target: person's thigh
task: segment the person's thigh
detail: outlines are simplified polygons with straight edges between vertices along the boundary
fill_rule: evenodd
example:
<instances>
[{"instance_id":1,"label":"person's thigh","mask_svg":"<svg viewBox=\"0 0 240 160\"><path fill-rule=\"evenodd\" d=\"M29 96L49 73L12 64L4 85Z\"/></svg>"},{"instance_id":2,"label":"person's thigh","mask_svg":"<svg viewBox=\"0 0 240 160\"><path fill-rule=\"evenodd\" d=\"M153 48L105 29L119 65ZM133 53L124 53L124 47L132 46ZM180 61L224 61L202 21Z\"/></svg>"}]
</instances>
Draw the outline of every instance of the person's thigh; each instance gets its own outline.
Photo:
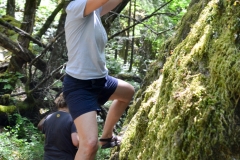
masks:
<instances>
[{"instance_id":1,"label":"person's thigh","mask_svg":"<svg viewBox=\"0 0 240 160\"><path fill-rule=\"evenodd\" d=\"M98 139L98 129L96 117L96 112L94 111L90 112L88 112L78 117L74 120L74 122L76 126L79 137L79 144L82 145L92 143L97 143Z\"/></svg>"},{"instance_id":2,"label":"person's thigh","mask_svg":"<svg viewBox=\"0 0 240 160\"><path fill-rule=\"evenodd\" d=\"M121 101L128 102L132 100L133 95L135 91L134 92L134 87L130 84L122 80L118 79L118 84L116 89L114 93L110 96L109 100L114 100L116 99Z\"/></svg>"}]
</instances>

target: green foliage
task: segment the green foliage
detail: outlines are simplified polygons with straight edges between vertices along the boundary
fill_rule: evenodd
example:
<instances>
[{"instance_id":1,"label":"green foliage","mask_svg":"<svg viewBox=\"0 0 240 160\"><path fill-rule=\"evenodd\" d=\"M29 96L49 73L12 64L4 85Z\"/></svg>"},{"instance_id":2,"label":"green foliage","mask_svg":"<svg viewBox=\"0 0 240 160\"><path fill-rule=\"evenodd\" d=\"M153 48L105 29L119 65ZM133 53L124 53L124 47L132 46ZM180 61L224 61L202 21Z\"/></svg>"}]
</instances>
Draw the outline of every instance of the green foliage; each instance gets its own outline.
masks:
<instances>
[{"instance_id":1,"label":"green foliage","mask_svg":"<svg viewBox=\"0 0 240 160\"><path fill-rule=\"evenodd\" d=\"M18 114L14 114L14 115L10 117L9 122L13 121L13 119L16 119L16 125L15 125L11 127L10 126L6 127L2 133L0 133L0 137L1 141L0 146L0 159L3 160L25 160L42 159L43 157L43 139L42 134L38 132L38 131L30 121L26 118Z\"/></svg>"},{"instance_id":2,"label":"green foliage","mask_svg":"<svg viewBox=\"0 0 240 160\"><path fill-rule=\"evenodd\" d=\"M113 55L114 54L108 54L107 56L106 54L107 63L107 67L109 71L109 74L116 74L120 72L121 70L121 64L119 60L114 58Z\"/></svg>"},{"instance_id":3,"label":"green foliage","mask_svg":"<svg viewBox=\"0 0 240 160\"><path fill-rule=\"evenodd\" d=\"M95 160L108 160L110 156L110 149L100 149L99 147L97 154L95 158Z\"/></svg>"},{"instance_id":4,"label":"green foliage","mask_svg":"<svg viewBox=\"0 0 240 160\"><path fill-rule=\"evenodd\" d=\"M96 155L95 160L105 160L109 159L110 155L110 149L101 149L99 146L99 148ZM99 130L98 136L100 137L102 135L103 125L103 120L100 120L98 124L98 132Z\"/></svg>"},{"instance_id":5,"label":"green foliage","mask_svg":"<svg viewBox=\"0 0 240 160\"><path fill-rule=\"evenodd\" d=\"M5 72L5 73L0 75L0 86L3 86L2 90L3 88L3 90L7 90L11 89L10 90L14 89L15 85L14 87L16 81L23 77L23 75L21 73L17 72L16 73L10 72Z\"/></svg>"},{"instance_id":6,"label":"green foliage","mask_svg":"<svg viewBox=\"0 0 240 160\"><path fill-rule=\"evenodd\" d=\"M0 19L1 17L1 16L6 14L6 5L5 4L6 0L0 0Z\"/></svg>"},{"instance_id":7,"label":"green foliage","mask_svg":"<svg viewBox=\"0 0 240 160\"><path fill-rule=\"evenodd\" d=\"M56 7L57 5L57 3L52 1L45 0L41 0L41 3L37 10L36 15L36 22L35 27L34 34L39 30L40 30L42 26L46 21L48 17L49 17ZM47 42L47 38L49 38L49 35L53 36L55 31L56 31L56 27L61 13L60 11L56 17L55 16L55 21L53 23L55 24L51 24L55 26L55 29L51 28L52 27L48 28L48 29L46 33L47 36L44 38L42 39L46 42L43 43L45 43Z\"/></svg>"},{"instance_id":8,"label":"green foliage","mask_svg":"<svg viewBox=\"0 0 240 160\"><path fill-rule=\"evenodd\" d=\"M166 41L169 37L175 34L173 28L177 26L179 21L183 15L185 13L190 0L186 0L180 1L175 0L170 3L157 11L157 9L168 1L166 0L142 0L140 1L136 1L136 5L135 20L131 19L131 23L130 26L140 21L146 17L153 14L154 11L156 13L149 18L146 19L141 23L135 26L134 31L134 43L133 63L132 65L136 67L138 72L141 77L144 77L148 68L149 62L155 60L159 54L159 49ZM115 34L123 29L128 27L128 20L126 15L129 15L128 10L129 12L130 3L132 4L131 9L132 9L131 18L134 17L133 9L134 10L134 1L130 1L130 2L120 14L124 15L116 18L112 26L111 34ZM131 46L133 35L133 30L131 27L129 37L127 37L126 32L121 34L121 35L112 41L117 41L122 45L118 46L122 49L120 50L125 50L126 42L129 41L129 51L131 50L130 46ZM127 62L130 62L130 56L129 54ZM111 41L107 44L111 44L115 43ZM121 59L124 56L120 55Z\"/></svg>"}]
</instances>

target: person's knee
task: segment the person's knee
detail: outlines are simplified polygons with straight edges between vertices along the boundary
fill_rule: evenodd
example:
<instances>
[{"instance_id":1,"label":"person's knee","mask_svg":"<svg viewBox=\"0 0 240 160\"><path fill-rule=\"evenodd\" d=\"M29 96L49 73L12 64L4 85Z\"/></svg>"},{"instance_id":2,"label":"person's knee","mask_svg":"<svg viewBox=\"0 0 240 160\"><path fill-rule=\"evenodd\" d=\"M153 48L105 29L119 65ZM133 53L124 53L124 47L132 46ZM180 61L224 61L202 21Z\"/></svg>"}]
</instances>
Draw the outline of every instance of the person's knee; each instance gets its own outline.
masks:
<instances>
[{"instance_id":1,"label":"person's knee","mask_svg":"<svg viewBox=\"0 0 240 160\"><path fill-rule=\"evenodd\" d=\"M95 153L98 149L98 139L90 139L86 141L85 142L84 147L89 154L91 154Z\"/></svg>"},{"instance_id":2,"label":"person's knee","mask_svg":"<svg viewBox=\"0 0 240 160\"><path fill-rule=\"evenodd\" d=\"M128 91L129 97L129 101L131 101L133 96L135 92L135 90L133 86L131 85L129 85L128 89L129 87Z\"/></svg>"},{"instance_id":3,"label":"person's knee","mask_svg":"<svg viewBox=\"0 0 240 160\"><path fill-rule=\"evenodd\" d=\"M133 86L131 84L130 91L132 95L133 96L135 92L135 90Z\"/></svg>"},{"instance_id":4,"label":"person's knee","mask_svg":"<svg viewBox=\"0 0 240 160\"><path fill-rule=\"evenodd\" d=\"M75 158L76 160L81 159L93 159L95 156L97 152L98 148L98 140L82 140L81 142L80 140L80 145L77 153Z\"/></svg>"}]
</instances>

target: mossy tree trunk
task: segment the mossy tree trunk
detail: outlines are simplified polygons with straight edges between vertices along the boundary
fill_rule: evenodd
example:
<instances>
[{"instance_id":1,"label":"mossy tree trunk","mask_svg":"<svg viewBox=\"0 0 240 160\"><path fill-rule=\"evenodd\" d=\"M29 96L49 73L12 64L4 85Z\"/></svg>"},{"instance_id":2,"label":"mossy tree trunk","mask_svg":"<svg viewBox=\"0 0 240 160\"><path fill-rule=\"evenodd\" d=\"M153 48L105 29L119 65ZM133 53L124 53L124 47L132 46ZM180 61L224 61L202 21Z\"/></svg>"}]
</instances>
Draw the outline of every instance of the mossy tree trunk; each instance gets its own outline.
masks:
<instances>
[{"instance_id":1,"label":"mossy tree trunk","mask_svg":"<svg viewBox=\"0 0 240 160\"><path fill-rule=\"evenodd\" d=\"M240 33L240 5L239 1L231 0L193 0L190 5L186 14L183 18L176 35L163 47L158 60L152 64L140 90L136 94L134 103L129 110L125 124L122 144L119 149L113 149L111 159L136 160L134 159L144 160L148 159L161 160L225 160L240 159L240 111Z\"/></svg>"}]
</instances>

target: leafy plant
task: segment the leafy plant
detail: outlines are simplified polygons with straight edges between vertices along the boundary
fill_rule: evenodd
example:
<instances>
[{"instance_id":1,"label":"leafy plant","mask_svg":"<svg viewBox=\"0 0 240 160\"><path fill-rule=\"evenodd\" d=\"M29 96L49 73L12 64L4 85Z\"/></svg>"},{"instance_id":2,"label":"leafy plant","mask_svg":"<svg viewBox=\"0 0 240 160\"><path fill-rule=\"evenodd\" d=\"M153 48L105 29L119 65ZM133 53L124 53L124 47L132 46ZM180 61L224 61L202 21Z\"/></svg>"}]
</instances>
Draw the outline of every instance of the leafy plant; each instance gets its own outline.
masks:
<instances>
[{"instance_id":1,"label":"leafy plant","mask_svg":"<svg viewBox=\"0 0 240 160\"><path fill-rule=\"evenodd\" d=\"M109 71L110 74L115 74L119 73L122 69L120 61L118 59L114 59L113 54L108 54L106 55L107 61L107 67Z\"/></svg>"},{"instance_id":2,"label":"leafy plant","mask_svg":"<svg viewBox=\"0 0 240 160\"><path fill-rule=\"evenodd\" d=\"M1 141L0 146L0 159L3 160L23 160L42 159L43 157L43 139L42 135L27 118L23 117L22 116L18 114L14 114L14 116L10 116L10 121L13 121L14 118L16 118L16 125L12 126L7 126L1 134L0 132L0 137Z\"/></svg>"},{"instance_id":3,"label":"leafy plant","mask_svg":"<svg viewBox=\"0 0 240 160\"><path fill-rule=\"evenodd\" d=\"M14 82L18 80L24 76L22 74L18 72L14 73L10 72L5 72L4 74L0 75L0 85L3 89L4 90L14 89L15 85L15 83Z\"/></svg>"},{"instance_id":4,"label":"leafy plant","mask_svg":"<svg viewBox=\"0 0 240 160\"><path fill-rule=\"evenodd\" d=\"M101 149L99 148L96 155L95 160L105 160L109 159L110 155L110 149ZM103 125L104 125L103 121L100 123L98 123L99 137L102 135Z\"/></svg>"}]
</instances>

